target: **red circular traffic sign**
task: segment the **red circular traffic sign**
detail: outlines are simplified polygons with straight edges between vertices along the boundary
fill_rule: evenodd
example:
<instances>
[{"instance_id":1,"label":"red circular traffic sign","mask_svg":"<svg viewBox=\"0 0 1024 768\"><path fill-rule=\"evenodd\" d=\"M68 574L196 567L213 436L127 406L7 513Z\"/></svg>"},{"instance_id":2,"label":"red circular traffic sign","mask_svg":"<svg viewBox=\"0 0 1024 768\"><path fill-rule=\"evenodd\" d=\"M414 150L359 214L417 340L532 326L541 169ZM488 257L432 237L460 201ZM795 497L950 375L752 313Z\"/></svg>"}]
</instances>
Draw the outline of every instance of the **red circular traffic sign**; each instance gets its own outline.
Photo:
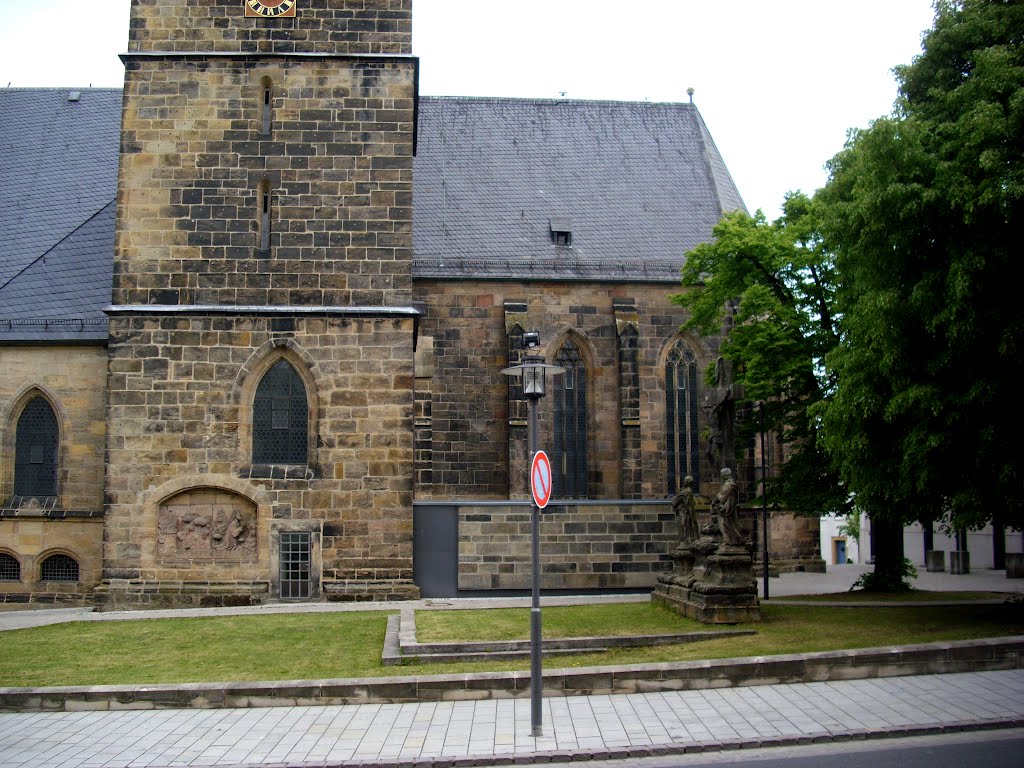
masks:
<instances>
[{"instance_id":1,"label":"red circular traffic sign","mask_svg":"<svg viewBox=\"0 0 1024 768\"><path fill-rule=\"evenodd\" d=\"M537 506L542 509L546 507L550 501L552 489L552 474L550 461L545 451L536 451L531 463L530 482L533 499Z\"/></svg>"}]
</instances>

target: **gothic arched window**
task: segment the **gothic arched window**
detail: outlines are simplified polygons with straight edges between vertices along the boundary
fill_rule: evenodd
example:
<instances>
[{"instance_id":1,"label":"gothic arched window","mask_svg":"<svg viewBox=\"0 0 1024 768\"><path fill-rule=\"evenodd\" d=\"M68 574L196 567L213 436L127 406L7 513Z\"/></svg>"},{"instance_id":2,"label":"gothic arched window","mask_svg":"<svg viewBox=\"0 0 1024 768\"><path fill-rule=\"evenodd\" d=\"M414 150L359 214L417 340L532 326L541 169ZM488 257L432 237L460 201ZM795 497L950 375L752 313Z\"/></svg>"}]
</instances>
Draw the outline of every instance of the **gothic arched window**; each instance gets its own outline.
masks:
<instances>
[{"instance_id":1,"label":"gothic arched window","mask_svg":"<svg viewBox=\"0 0 1024 768\"><path fill-rule=\"evenodd\" d=\"M44 397L36 396L29 401L19 417L16 430L14 495L26 497L52 497L57 495L59 430L56 416L53 409Z\"/></svg>"},{"instance_id":2,"label":"gothic arched window","mask_svg":"<svg viewBox=\"0 0 1024 768\"><path fill-rule=\"evenodd\" d=\"M700 479L700 465L698 419L697 362L695 354L681 339L671 348L666 362L665 379L666 401L666 430L667 484L669 496L681 490L683 478L687 475L693 476L696 486Z\"/></svg>"},{"instance_id":3,"label":"gothic arched window","mask_svg":"<svg viewBox=\"0 0 1024 768\"><path fill-rule=\"evenodd\" d=\"M554 496L565 498L584 498L587 494L587 428L586 367L578 345L568 338L562 345L555 358L555 365L565 368L565 373L555 379L554 389L555 431L553 464L554 486Z\"/></svg>"},{"instance_id":4,"label":"gothic arched window","mask_svg":"<svg viewBox=\"0 0 1024 768\"><path fill-rule=\"evenodd\" d=\"M302 380L292 365L285 360L280 360L269 369L260 382L256 390L253 406L253 464L307 464L309 418L306 391Z\"/></svg>"}]
</instances>

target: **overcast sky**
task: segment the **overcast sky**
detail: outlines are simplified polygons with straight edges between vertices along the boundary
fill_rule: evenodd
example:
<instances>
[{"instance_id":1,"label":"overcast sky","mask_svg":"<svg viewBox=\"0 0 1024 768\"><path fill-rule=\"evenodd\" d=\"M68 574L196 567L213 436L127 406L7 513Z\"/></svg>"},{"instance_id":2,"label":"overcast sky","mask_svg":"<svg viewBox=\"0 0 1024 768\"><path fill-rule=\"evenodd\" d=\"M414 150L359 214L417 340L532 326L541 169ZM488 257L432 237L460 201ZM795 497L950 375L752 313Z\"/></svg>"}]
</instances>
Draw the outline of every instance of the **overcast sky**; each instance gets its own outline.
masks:
<instances>
[{"instance_id":1,"label":"overcast sky","mask_svg":"<svg viewBox=\"0 0 1024 768\"><path fill-rule=\"evenodd\" d=\"M421 57L421 92L426 95L500 96L661 101L687 101L686 88L694 87L696 102L751 212L760 207L773 218L787 190L813 191L827 180L823 164L842 148L849 127L866 127L871 120L890 111L897 91L891 69L919 54L921 33L932 24L931 0L491 0L414 0L414 53ZM126 50L130 0L0 0L0 87L122 86L123 70L117 54Z\"/></svg>"}]
</instances>

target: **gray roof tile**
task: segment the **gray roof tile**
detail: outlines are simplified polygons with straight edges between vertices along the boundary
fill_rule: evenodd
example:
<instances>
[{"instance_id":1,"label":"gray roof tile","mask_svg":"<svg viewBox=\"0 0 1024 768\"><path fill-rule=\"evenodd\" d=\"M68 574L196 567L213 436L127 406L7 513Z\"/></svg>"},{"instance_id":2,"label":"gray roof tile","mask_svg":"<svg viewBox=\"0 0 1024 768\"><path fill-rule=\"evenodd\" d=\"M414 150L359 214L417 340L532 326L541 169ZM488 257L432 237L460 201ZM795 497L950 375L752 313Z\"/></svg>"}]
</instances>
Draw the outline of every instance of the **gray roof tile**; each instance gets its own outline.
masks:
<instances>
[{"instance_id":1,"label":"gray roof tile","mask_svg":"<svg viewBox=\"0 0 1024 768\"><path fill-rule=\"evenodd\" d=\"M16 278L0 289L0 341L30 341L68 339L105 339L107 335L107 319L102 309L110 303L116 203L112 200L87 221L20 272Z\"/></svg>"},{"instance_id":2,"label":"gray roof tile","mask_svg":"<svg viewBox=\"0 0 1024 768\"><path fill-rule=\"evenodd\" d=\"M542 279L677 282L685 253L708 238L721 213L744 205L697 109L691 104L445 97L423 97L420 102L419 143L414 169L414 276L421 278L466 279ZM69 101L69 89L0 89L0 202L7 215L0 220L0 342L106 338L104 307L109 304L122 91L112 89L82 89L78 101ZM550 233L561 226L572 229L572 246L553 245Z\"/></svg>"},{"instance_id":3,"label":"gray roof tile","mask_svg":"<svg viewBox=\"0 0 1024 768\"><path fill-rule=\"evenodd\" d=\"M119 89L0 89L0 209L6 213L0 220L0 287L24 268L82 224L113 199L116 193L122 93ZM81 94L76 102L68 99L72 90Z\"/></svg>"},{"instance_id":4,"label":"gray roof tile","mask_svg":"<svg viewBox=\"0 0 1024 768\"><path fill-rule=\"evenodd\" d=\"M677 282L686 251L709 239L722 212L743 207L743 202L696 108L691 104L663 103L430 97L421 99L418 148L414 169L414 275L423 278L543 278L579 280L652 280ZM553 245L551 237L552 221L572 221L572 247Z\"/></svg>"}]
</instances>

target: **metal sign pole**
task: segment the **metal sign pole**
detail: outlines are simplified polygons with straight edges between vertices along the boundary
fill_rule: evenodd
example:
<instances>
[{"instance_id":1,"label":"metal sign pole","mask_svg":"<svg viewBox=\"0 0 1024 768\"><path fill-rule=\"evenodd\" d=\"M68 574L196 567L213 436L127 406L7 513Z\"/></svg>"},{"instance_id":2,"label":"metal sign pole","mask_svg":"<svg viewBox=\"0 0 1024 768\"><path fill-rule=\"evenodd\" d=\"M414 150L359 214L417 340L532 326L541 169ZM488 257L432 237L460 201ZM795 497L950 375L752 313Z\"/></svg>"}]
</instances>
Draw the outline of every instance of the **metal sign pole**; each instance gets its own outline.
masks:
<instances>
[{"instance_id":1,"label":"metal sign pole","mask_svg":"<svg viewBox=\"0 0 1024 768\"><path fill-rule=\"evenodd\" d=\"M534 737L540 737L542 733L542 644L540 594L539 518L539 507L531 492L531 553L532 559L530 631L531 635L531 732ZM537 398L530 398L528 402L528 449L532 463L533 458L537 451Z\"/></svg>"}]
</instances>

